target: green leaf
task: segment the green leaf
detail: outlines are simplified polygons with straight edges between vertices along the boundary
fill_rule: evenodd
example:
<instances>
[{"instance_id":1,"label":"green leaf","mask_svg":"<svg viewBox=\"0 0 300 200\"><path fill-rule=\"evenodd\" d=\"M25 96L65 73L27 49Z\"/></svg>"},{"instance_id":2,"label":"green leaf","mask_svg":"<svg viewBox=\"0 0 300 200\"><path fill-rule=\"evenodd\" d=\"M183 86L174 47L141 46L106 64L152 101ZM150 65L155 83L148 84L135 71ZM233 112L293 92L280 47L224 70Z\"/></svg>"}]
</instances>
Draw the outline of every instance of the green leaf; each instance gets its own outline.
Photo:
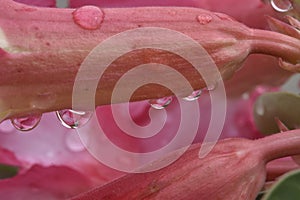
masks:
<instances>
[{"instance_id":1,"label":"green leaf","mask_svg":"<svg viewBox=\"0 0 300 200\"><path fill-rule=\"evenodd\" d=\"M13 177L17 175L19 170L19 168L15 166L6 165L4 164L0 164L0 179L4 179Z\"/></svg>"},{"instance_id":2,"label":"green leaf","mask_svg":"<svg viewBox=\"0 0 300 200\"><path fill-rule=\"evenodd\" d=\"M300 198L300 170L296 170L288 173L283 176L269 191L262 199L263 200L299 200Z\"/></svg>"},{"instance_id":3,"label":"green leaf","mask_svg":"<svg viewBox=\"0 0 300 200\"><path fill-rule=\"evenodd\" d=\"M275 119L277 118L286 126L290 129L294 129L300 126L300 116L299 118L300 110L300 96L296 94L284 92L276 92L274 93L267 93L260 96L257 100L254 105L254 120L257 127L262 133L267 134L271 134L280 132Z\"/></svg>"}]
</instances>

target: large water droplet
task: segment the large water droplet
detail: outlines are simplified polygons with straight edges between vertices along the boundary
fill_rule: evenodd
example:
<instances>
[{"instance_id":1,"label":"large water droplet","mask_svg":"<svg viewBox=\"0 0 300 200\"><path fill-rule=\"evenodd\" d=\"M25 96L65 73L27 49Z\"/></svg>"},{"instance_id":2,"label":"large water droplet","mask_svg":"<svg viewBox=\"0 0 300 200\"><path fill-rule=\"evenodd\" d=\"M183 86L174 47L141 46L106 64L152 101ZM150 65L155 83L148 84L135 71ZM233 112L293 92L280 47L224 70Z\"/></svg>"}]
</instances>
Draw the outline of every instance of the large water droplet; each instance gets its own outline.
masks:
<instances>
[{"instance_id":1,"label":"large water droplet","mask_svg":"<svg viewBox=\"0 0 300 200\"><path fill-rule=\"evenodd\" d=\"M171 97L165 97L158 99L149 100L150 105L155 109L156 109L160 110L165 108L172 102L173 98L174 97L169 96Z\"/></svg>"},{"instance_id":2,"label":"large water droplet","mask_svg":"<svg viewBox=\"0 0 300 200\"><path fill-rule=\"evenodd\" d=\"M39 123L41 119L42 115L43 114L33 114L26 117L22 117L11 119L11 121L13 125L17 130L24 131L29 131L35 128Z\"/></svg>"},{"instance_id":3,"label":"large water droplet","mask_svg":"<svg viewBox=\"0 0 300 200\"><path fill-rule=\"evenodd\" d=\"M270 2L272 7L277 11L280 12L287 12L291 10L292 8L293 10L293 6L291 2L292 1L286 0L271 0Z\"/></svg>"},{"instance_id":4,"label":"large water droplet","mask_svg":"<svg viewBox=\"0 0 300 200\"><path fill-rule=\"evenodd\" d=\"M184 100L189 101L194 101L198 99L201 95L202 94L202 90L199 90L195 91L190 95L187 97L183 98Z\"/></svg>"},{"instance_id":5,"label":"large water droplet","mask_svg":"<svg viewBox=\"0 0 300 200\"><path fill-rule=\"evenodd\" d=\"M66 128L70 128L75 129L81 127L87 123L91 117L93 113L91 112L76 111L69 109L65 109L67 110L56 111L57 116L60 121L61 121L62 125L66 127Z\"/></svg>"},{"instance_id":6,"label":"large water droplet","mask_svg":"<svg viewBox=\"0 0 300 200\"><path fill-rule=\"evenodd\" d=\"M65 139L66 145L68 148L69 149L74 152L80 152L84 150L85 148L83 144L80 139L79 135L75 133L74 134L70 133L71 134L66 134L66 138Z\"/></svg>"},{"instance_id":7,"label":"large water droplet","mask_svg":"<svg viewBox=\"0 0 300 200\"><path fill-rule=\"evenodd\" d=\"M82 7L77 9L72 13L74 22L82 28L85 29L90 30L94 30L99 29L103 21L103 17L104 15L102 11L99 7L93 6L84 6Z\"/></svg>"}]
</instances>

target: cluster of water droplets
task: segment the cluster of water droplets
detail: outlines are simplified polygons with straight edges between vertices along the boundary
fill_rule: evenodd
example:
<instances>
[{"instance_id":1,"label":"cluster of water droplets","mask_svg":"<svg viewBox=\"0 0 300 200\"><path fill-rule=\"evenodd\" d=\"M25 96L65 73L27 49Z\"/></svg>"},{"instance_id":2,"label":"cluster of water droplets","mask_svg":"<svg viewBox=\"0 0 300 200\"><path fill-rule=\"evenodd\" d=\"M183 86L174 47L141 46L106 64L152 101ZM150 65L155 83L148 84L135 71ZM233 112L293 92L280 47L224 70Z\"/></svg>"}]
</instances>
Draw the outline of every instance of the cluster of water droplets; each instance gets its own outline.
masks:
<instances>
[{"instance_id":1,"label":"cluster of water droplets","mask_svg":"<svg viewBox=\"0 0 300 200\"><path fill-rule=\"evenodd\" d=\"M63 126L69 129L76 129L81 127L88 123L94 113L91 111L77 111L70 109L66 109L64 110L56 111L56 116ZM12 122L13 127L20 131L28 131L32 130L37 127L42 117L42 113L35 113L29 115L25 117L20 117L11 119L11 124ZM159 110L165 109L172 101L174 97L170 96L168 97L164 97L162 98L149 100L149 104L150 104L152 108ZM217 83L208 86L204 89L193 91L192 94L182 99L188 101L194 101L198 99L205 90L210 91L214 90L217 86Z\"/></svg>"},{"instance_id":2,"label":"cluster of water droplets","mask_svg":"<svg viewBox=\"0 0 300 200\"><path fill-rule=\"evenodd\" d=\"M159 110L161 110L165 108L172 102L173 98L172 96L168 97L164 97L162 98L149 100L149 104L150 104L152 108ZM214 83L208 86L204 89L197 90L192 92L192 94L188 96L183 98L183 100L191 102L191 101L195 101L199 99L202 94L205 90L209 91L213 91L214 90L217 88L218 84L217 82Z\"/></svg>"},{"instance_id":3,"label":"cluster of water droplets","mask_svg":"<svg viewBox=\"0 0 300 200\"><path fill-rule=\"evenodd\" d=\"M57 117L63 126L70 129L74 129L79 128L85 125L93 115L93 112L73 111L75 110L68 109L64 109L66 110L56 111L56 113ZM30 131L37 127L40 122L42 117L42 113L36 113L23 117L17 117L10 120L14 128L20 131L27 132L25 131ZM5 121L1 123L1 127L5 127L6 130L7 128L7 121Z\"/></svg>"}]
</instances>

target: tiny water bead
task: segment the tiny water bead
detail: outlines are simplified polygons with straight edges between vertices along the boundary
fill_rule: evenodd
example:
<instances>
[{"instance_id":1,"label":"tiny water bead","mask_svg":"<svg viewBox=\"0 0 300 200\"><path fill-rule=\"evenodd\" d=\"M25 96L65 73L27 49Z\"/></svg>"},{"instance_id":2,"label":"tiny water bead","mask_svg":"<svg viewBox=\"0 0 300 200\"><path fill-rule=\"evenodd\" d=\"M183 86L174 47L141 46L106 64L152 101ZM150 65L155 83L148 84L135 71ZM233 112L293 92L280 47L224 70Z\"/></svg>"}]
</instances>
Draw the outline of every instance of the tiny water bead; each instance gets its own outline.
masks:
<instances>
[{"instance_id":1,"label":"tiny water bead","mask_svg":"<svg viewBox=\"0 0 300 200\"><path fill-rule=\"evenodd\" d=\"M202 14L197 17L198 22L202 25L205 25L211 22L213 18L211 18L213 17L207 14Z\"/></svg>"},{"instance_id":2,"label":"tiny water bead","mask_svg":"<svg viewBox=\"0 0 300 200\"><path fill-rule=\"evenodd\" d=\"M187 101L194 101L198 99L201 95L202 94L202 90L198 90L196 91L195 91L190 95L184 98L183 99Z\"/></svg>"},{"instance_id":3,"label":"tiny water bead","mask_svg":"<svg viewBox=\"0 0 300 200\"><path fill-rule=\"evenodd\" d=\"M16 129L20 131L29 131L35 128L39 123L41 119L42 115L43 114L33 114L26 117L22 117L11 119L11 122Z\"/></svg>"},{"instance_id":4,"label":"tiny water bead","mask_svg":"<svg viewBox=\"0 0 300 200\"><path fill-rule=\"evenodd\" d=\"M218 86L218 82L212 82L214 83L210 83L208 84L206 89L209 91L211 91L215 90Z\"/></svg>"},{"instance_id":5,"label":"tiny water bead","mask_svg":"<svg viewBox=\"0 0 300 200\"><path fill-rule=\"evenodd\" d=\"M73 129L79 128L83 126L88 122L91 117L93 113L93 112L76 111L69 109L64 109L66 110L56 111L56 114L58 118L64 127L68 128Z\"/></svg>"},{"instance_id":6,"label":"tiny water bead","mask_svg":"<svg viewBox=\"0 0 300 200\"><path fill-rule=\"evenodd\" d=\"M159 99L155 99L149 100L149 103L154 109L161 110L165 108L172 102L173 98L174 97L169 96L171 97L164 97Z\"/></svg>"},{"instance_id":7,"label":"tiny water bead","mask_svg":"<svg viewBox=\"0 0 300 200\"><path fill-rule=\"evenodd\" d=\"M99 8L95 6L84 6L82 7L77 9L72 13L74 22L82 28L88 30L95 30L99 28L100 28L101 24L102 24L104 15L103 11Z\"/></svg>"},{"instance_id":8,"label":"tiny water bead","mask_svg":"<svg viewBox=\"0 0 300 200\"><path fill-rule=\"evenodd\" d=\"M271 0L270 2L272 7L274 7L272 8L279 12L287 12L293 9L293 6L290 0Z\"/></svg>"}]
</instances>

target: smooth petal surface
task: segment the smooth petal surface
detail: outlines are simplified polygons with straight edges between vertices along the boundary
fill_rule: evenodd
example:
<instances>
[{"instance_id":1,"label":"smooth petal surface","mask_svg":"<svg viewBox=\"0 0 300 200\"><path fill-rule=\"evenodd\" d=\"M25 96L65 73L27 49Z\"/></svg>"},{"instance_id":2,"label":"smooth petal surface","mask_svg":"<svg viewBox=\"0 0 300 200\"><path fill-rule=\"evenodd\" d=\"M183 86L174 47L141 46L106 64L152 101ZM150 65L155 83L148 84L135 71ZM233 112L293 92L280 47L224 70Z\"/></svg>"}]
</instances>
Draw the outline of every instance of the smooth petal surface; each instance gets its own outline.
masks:
<instances>
[{"instance_id":1,"label":"smooth petal surface","mask_svg":"<svg viewBox=\"0 0 300 200\"><path fill-rule=\"evenodd\" d=\"M56 5L56 1L54 0L41 0L43 1L39 0L13 0L17 2L26 4L31 5L43 7L55 7Z\"/></svg>"}]
</instances>

